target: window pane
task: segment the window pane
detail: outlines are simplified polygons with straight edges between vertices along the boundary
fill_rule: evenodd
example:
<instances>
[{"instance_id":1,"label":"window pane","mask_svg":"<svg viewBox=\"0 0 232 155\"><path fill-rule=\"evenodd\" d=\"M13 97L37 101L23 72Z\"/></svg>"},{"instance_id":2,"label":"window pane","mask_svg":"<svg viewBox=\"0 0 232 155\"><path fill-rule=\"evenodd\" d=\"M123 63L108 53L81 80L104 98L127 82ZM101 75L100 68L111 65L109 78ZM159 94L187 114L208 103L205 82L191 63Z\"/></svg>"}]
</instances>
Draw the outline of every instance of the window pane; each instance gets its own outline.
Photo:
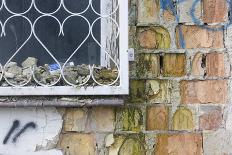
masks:
<instances>
[{"instance_id":1,"label":"window pane","mask_svg":"<svg viewBox=\"0 0 232 155\"><path fill-rule=\"evenodd\" d=\"M89 25L83 17L87 19L90 25L96 18L100 17L89 7L86 11L89 2L86 0L64 0L65 5L68 10L72 12L82 12L86 10L81 16L69 18L65 23L63 28L64 36L58 36L60 29L58 22L53 18L48 16L40 18L36 23L35 28L35 33L41 41L60 63L64 63L73 52L83 41L89 33ZM0 52L2 56L0 61L3 65L25 41L29 37L31 28L29 22L22 17L14 17L6 25L6 36L0 38ZM56 63L48 54L33 35L25 45L14 58L13 61L20 63L28 57L34 57L38 59L40 65ZM100 64L100 48L93 39L94 38L89 37L70 61L74 62L76 64ZM40 15L39 11L47 13L53 12L59 8L60 0L35 0L35 3L38 10L33 7L24 15L31 21L32 25ZM8 9L14 12L20 13L24 12L30 8L31 0L6 0L6 2ZM54 15L59 21L61 23L70 15L62 6ZM0 13L0 20L4 23L11 15L8 10L4 9ZM101 37L101 24L97 23L94 27L93 31L98 32L95 36L100 43ZM94 4L96 11L100 11L100 0L94 0Z\"/></svg>"}]
</instances>

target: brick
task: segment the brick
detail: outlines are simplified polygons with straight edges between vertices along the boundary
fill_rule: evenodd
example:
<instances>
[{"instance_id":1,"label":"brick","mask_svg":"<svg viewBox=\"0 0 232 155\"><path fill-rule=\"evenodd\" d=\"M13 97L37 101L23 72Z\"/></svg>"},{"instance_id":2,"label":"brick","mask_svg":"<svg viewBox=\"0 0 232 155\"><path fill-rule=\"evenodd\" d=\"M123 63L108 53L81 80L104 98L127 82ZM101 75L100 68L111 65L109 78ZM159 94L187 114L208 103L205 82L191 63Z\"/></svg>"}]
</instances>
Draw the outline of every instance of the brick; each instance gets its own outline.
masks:
<instances>
[{"instance_id":1,"label":"brick","mask_svg":"<svg viewBox=\"0 0 232 155\"><path fill-rule=\"evenodd\" d=\"M184 76L186 71L185 72L186 65L185 67L186 63L186 59L185 54L166 54L164 55L163 66L163 75L169 77L171 76L176 77Z\"/></svg>"},{"instance_id":2,"label":"brick","mask_svg":"<svg viewBox=\"0 0 232 155\"><path fill-rule=\"evenodd\" d=\"M146 153L145 154L145 149L143 145L140 141L136 139L129 138L127 139L126 139L121 147L120 146L119 153L121 155L145 155Z\"/></svg>"},{"instance_id":3,"label":"brick","mask_svg":"<svg viewBox=\"0 0 232 155\"><path fill-rule=\"evenodd\" d=\"M146 122L147 129L148 131L153 130L168 130L169 118L169 108L165 106L156 106L152 107L149 107L147 111L147 121L146 119L147 123Z\"/></svg>"},{"instance_id":4,"label":"brick","mask_svg":"<svg viewBox=\"0 0 232 155\"><path fill-rule=\"evenodd\" d=\"M95 107L97 108L89 109L81 109L73 108L67 109L65 114L64 117L64 126L63 130L66 131L79 131L77 132L83 131L88 132L99 131L110 132L114 131L115 115L114 109L113 108Z\"/></svg>"},{"instance_id":5,"label":"brick","mask_svg":"<svg viewBox=\"0 0 232 155\"><path fill-rule=\"evenodd\" d=\"M145 93L147 101L150 103L170 103L171 93L171 85L170 81L166 80L147 80L146 83L146 93Z\"/></svg>"},{"instance_id":6,"label":"brick","mask_svg":"<svg viewBox=\"0 0 232 155\"><path fill-rule=\"evenodd\" d=\"M171 41L169 32L165 28L158 26L154 26L150 27L141 27L137 28L137 35L138 45L141 47L139 48L148 49L169 49L170 47Z\"/></svg>"},{"instance_id":7,"label":"brick","mask_svg":"<svg viewBox=\"0 0 232 155\"><path fill-rule=\"evenodd\" d=\"M158 54L139 54L139 58L137 59L139 59L136 65L136 71L137 77L142 78L147 78L158 77L160 73L160 58Z\"/></svg>"},{"instance_id":8,"label":"brick","mask_svg":"<svg viewBox=\"0 0 232 155\"><path fill-rule=\"evenodd\" d=\"M201 104L210 103L214 103L223 104L227 102L228 92L227 93L228 85L228 81L226 80L206 80L204 81L182 81L181 84L181 102L184 104L188 104L203 103Z\"/></svg>"},{"instance_id":9,"label":"brick","mask_svg":"<svg viewBox=\"0 0 232 155\"><path fill-rule=\"evenodd\" d=\"M226 69L227 62L226 57L224 53L213 52L205 54L198 52L194 57L192 64L192 75L197 76L215 77L228 77L229 73L227 68L229 68L228 66Z\"/></svg>"},{"instance_id":10,"label":"brick","mask_svg":"<svg viewBox=\"0 0 232 155\"><path fill-rule=\"evenodd\" d=\"M180 25L176 27L176 43L178 48L182 48L180 43L182 42L182 38L185 44L185 48L191 49L194 48L224 48L224 42L223 31L214 31L198 27L199 26L193 26L189 25L189 26L184 25ZM181 36L183 37L180 37Z\"/></svg>"},{"instance_id":11,"label":"brick","mask_svg":"<svg viewBox=\"0 0 232 155\"><path fill-rule=\"evenodd\" d=\"M155 154L158 155L172 155L170 154L177 155L203 155L202 144L202 136L201 134L187 133L185 134L164 134L158 135L157 140L157 142L155 150Z\"/></svg>"},{"instance_id":12,"label":"brick","mask_svg":"<svg viewBox=\"0 0 232 155\"><path fill-rule=\"evenodd\" d=\"M93 134L86 134L70 133L66 133L61 135L60 140L58 144L58 148L61 148L64 152L65 154L72 155L95 155L95 149L96 143L95 138Z\"/></svg>"},{"instance_id":13,"label":"brick","mask_svg":"<svg viewBox=\"0 0 232 155\"><path fill-rule=\"evenodd\" d=\"M227 21L228 13L227 0L203 0L203 19L204 23L218 23Z\"/></svg>"},{"instance_id":14,"label":"brick","mask_svg":"<svg viewBox=\"0 0 232 155\"><path fill-rule=\"evenodd\" d=\"M225 61L225 57L223 53L220 53L214 52L212 53L208 53L206 56L206 73L207 77L223 77L227 76L228 73L226 73Z\"/></svg>"},{"instance_id":15,"label":"brick","mask_svg":"<svg viewBox=\"0 0 232 155\"><path fill-rule=\"evenodd\" d=\"M109 147L109 155L145 155L146 153L144 145L144 140L141 139L143 139L142 136L140 136L134 135L136 136L119 136L115 137L115 141L114 144Z\"/></svg>"},{"instance_id":16,"label":"brick","mask_svg":"<svg viewBox=\"0 0 232 155\"><path fill-rule=\"evenodd\" d=\"M206 64L205 60L205 56L203 55L204 54L199 52L195 54L192 62L192 75L197 76L204 76L206 71L205 70L205 62Z\"/></svg>"},{"instance_id":17,"label":"brick","mask_svg":"<svg viewBox=\"0 0 232 155\"><path fill-rule=\"evenodd\" d=\"M129 102L134 103L141 103L145 102L146 96L144 95L145 93L145 80L131 80L130 83L130 91Z\"/></svg>"},{"instance_id":18,"label":"brick","mask_svg":"<svg viewBox=\"0 0 232 155\"><path fill-rule=\"evenodd\" d=\"M194 124L192 111L186 108L182 107L180 108L174 113L173 120L173 129L176 130L190 130L194 129Z\"/></svg>"},{"instance_id":19,"label":"brick","mask_svg":"<svg viewBox=\"0 0 232 155\"><path fill-rule=\"evenodd\" d=\"M159 10L160 12L159 0L145 0L141 1L138 1L138 23L146 24L149 23L154 23L159 21Z\"/></svg>"},{"instance_id":20,"label":"brick","mask_svg":"<svg viewBox=\"0 0 232 155\"><path fill-rule=\"evenodd\" d=\"M202 130L216 130L220 128L222 124L223 118L223 112L221 108L219 107L203 107L201 108L203 112L202 116L201 114L199 118L200 128Z\"/></svg>"},{"instance_id":21,"label":"brick","mask_svg":"<svg viewBox=\"0 0 232 155\"><path fill-rule=\"evenodd\" d=\"M129 108L125 108L119 109L119 110L117 114L117 129L121 131L129 131L138 132L142 129L143 123L143 115L141 110L137 108L133 107L127 107Z\"/></svg>"}]
</instances>

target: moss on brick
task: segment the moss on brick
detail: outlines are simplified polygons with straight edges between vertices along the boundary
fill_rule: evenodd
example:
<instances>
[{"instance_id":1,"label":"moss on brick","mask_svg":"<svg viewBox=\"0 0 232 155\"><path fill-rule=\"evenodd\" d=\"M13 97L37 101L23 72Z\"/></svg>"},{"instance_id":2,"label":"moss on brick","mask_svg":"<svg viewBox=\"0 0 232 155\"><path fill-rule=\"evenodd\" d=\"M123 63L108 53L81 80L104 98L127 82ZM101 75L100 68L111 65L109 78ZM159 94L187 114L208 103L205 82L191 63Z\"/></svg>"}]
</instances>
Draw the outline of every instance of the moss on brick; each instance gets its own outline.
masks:
<instances>
[{"instance_id":1,"label":"moss on brick","mask_svg":"<svg viewBox=\"0 0 232 155\"><path fill-rule=\"evenodd\" d=\"M137 28L137 36L138 44L140 48L149 49L168 49L170 48L171 40L170 35L167 29L164 28L160 26L154 26L150 27L141 27Z\"/></svg>"},{"instance_id":2,"label":"moss on brick","mask_svg":"<svg viewBox=\"0 0 232 155\"><path fill-rule=\"evenodd\" d=\"M129 102L132 103L141 103L145 102L145 80L131 80L130 83L130 91Z\"/></svg>"}]
</instances>

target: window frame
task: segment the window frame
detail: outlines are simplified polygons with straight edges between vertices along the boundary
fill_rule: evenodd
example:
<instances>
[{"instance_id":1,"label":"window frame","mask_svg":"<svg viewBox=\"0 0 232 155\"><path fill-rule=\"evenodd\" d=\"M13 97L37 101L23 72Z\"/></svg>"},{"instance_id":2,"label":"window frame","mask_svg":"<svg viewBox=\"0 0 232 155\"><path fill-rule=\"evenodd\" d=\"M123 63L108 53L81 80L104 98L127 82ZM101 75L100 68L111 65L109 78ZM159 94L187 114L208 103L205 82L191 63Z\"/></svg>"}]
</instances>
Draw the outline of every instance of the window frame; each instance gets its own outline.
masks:
<instances>
[{"instance_id":1,"label":"window frame","mask_svg":"<svg viewBox=\"0 0 232 155\"><path fill-rule=\"evenodd\" d=\"M120 68L119 72L120 76L119 80L120 84L117 86L112 85L112 86L107 85L91 87L87 87L81 86L82 87L66 86L33 86L13 87L11 86L7 87L0 87L0 96L41 96L70 95L125 95L129 93L129 72L128 51L128 1L126 0L118 0L119 6L119 40L119 58L120 62L119 64Z\"/></svg>"}]
</instances>

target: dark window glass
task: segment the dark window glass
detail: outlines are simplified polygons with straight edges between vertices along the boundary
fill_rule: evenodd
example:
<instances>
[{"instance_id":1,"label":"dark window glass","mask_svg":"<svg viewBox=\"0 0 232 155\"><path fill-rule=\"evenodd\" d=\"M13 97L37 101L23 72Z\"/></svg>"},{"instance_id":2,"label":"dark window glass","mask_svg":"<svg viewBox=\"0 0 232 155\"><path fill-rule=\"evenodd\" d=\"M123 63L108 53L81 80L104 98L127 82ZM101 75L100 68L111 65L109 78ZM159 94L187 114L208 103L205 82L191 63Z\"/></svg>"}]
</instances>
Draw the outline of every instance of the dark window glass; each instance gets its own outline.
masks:
<instances>
[{"instance_id":1,"label":"dark window glass","mask_svg":"<svg viewBox=\"0 0 232 155\"><path fill-rule=\"evenodd\" d=\"M68 19L65 23L63 28L64 36L58 36L60 27L58 23L53 17L44 17L40 18L35 25L34 30L37 36L46 47L54 56L59 62L64 63L74 51L83 41L87 35L89 30L87 22L83 18L74 16ZM28 38L31 30L29 22L24 17L16 17L9 19L5 27L6 36L2 36L0 39L0 54L1 52L0 62L4 65L7 61L15 52ZM14 58L12 61L20 63L28 57L34 57L38 59L40 65L54 63L54 61L49 55L33 34L28 41ZM72 58L71 61L77 64L100 64L100 47L98 46L90 35L86 41ZM82 12L81 15L87 18L90 24L99 17L93 11L90 7L84 12L88 5L88 0L64 0L65 5L68 10L72 12ZM32 0L6 0L6 4L10 10L17 13L26 11L30 6ZM54 12L59 6L60 0L35 0L36 5L39 10L43 12ZM28 18L31 22L33 24L37 18L43 15L37 11L33 6L24 16ZM62 7L53 15L62 23L70 14ZM0 21L3 23L13 15L4 7L0 12ZM97 22L94 27L93 31L96 38L100 43L101 37L101 26L100 22ZM97 12L100 12L100 0L94 0L93 4Z\"/></svg>"}]
</instances>

